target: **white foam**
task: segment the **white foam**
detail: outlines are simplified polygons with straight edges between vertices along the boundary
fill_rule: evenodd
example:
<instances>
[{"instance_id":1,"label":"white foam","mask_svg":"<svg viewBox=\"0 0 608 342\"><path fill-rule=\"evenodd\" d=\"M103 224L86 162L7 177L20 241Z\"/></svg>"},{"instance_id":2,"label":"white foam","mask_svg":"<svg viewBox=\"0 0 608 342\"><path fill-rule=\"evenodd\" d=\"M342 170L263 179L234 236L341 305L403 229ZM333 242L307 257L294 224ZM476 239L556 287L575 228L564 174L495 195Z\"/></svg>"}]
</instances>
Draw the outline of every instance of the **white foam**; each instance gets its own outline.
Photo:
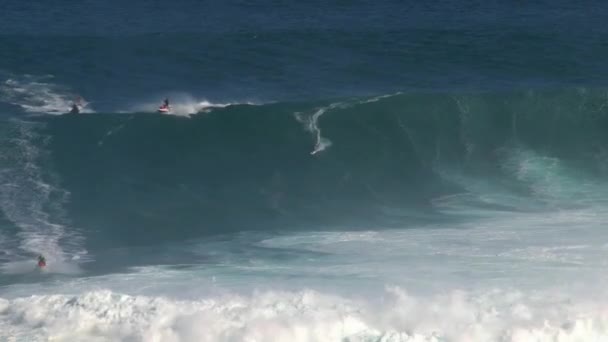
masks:
<instances>
[{"instance_id":1,"label":"white foam","mask_svg":"<svg viewBox=\"0 0 608 342\"><path fill-rule=\"evenodd\" d=\"M25 340L92 341L475 341L595 341L608 337L608 312L604 304L608 298L605 286L608 277L601 271L606 265L608 231L601 228L608 214L587 209L556 212L551 215L528 213L436 226L415 227L405 230L298 232L262 237L259 233L239 234L234 253L246 256L246 262L237 261L186 267L142 267L125 273L34 284L18 284L4 287L0 301L0 333ZM208 240L186 246L208 253L231 253L224 239L215 245ZM289 259L276 254L289 250ZM257 240L258 244L248 245L240 242ZM265 259L263 249L272 251Z\"/></svg>"},{"instance_id":2,"label":"white foam","mask_svg":"<svg viewBox=\"0 0 608 342\"><path fill-rule=\"evenodd\" d=\"M6 274L34 274L38 273L43 274L69 274L74 275L82 272L78 264L63 259L61 253L57 253L58 255L51 254L47 259L47 266L44 268L39 268L35 259L29 260L24 260L9 262L0 265L0 272Z\"/></svg>"},{"instance_id":3,"label":"white foam","mask_svg":"<svg viewBox=\"0 0 608 342\"><path fill-rule=\"evenodd\" d=\"M17 236L20 252L25 252L24 257L32 260L22 262L15 260L2 266L5 272L14 273L28 272L32 269L28 265L34 265L34 255L44 254L50 264L55 265L48 271L68 272L74 268L65 261L66 252L59 242L62 238L70 241L70 254L81 252L81 237L73 231L67 232L62 220L65 215L63 207L69 196L68 192L59 187L59 182L52 170L41 166L48 158L44 146L48 141L45 136L38 134L43 124L12 119L4 124L0 142L0 152L3 157L0 161L0 209L5 217L19 228ZM11 250L18 246L3 244L2 249ZM15 250L14 257L21 253Z\"/></svg>"},{"instance_id":4,"label":"white foam","mask_svg":"<svg viewBox=\"0 0 608 342\"><path fill-rule=\"evenodd\" d=\"M472 215L483 217L492 217L504 215L504 211L519 210L540 210L544 208L543 203L536 198L515 192L504 183L492 178L482 178L469 175L450 166L444 167L439 163L435 163L434 167L434 171L439 174L441 178L462 187L465 191L455 194L441 196L431 200L434 207L445 213L456 214L461 214L469 217Z\"/></svg>"},{"instance_id":5,"label":"white foam","mask_svg":"<svg viewBox=\"0 0 608 342\"><path fill-rule=\"evenodd\" d=\"M587 206L606 205L605 195L608 191L608 184L602 179L598 180L590 174L586 173L575 167L570 166L567 162L551 156L546 156L519 145L506 148L506 158L503 164L503 168L514 175L518 180L525 184L539 197L558 205L563 204L569 205L578 204L583 204Z\"/></svg>"},{"instance_id":6,"label":"white foam","mask_svg":"<svg viewBox=\"0 0 608 342\"><path fill-rule=\"evenodd\" d=\"M168 115L181 116L190 116L201 112L211 108L221 108L229 106L231 104L225 104L213 103L206 101L201 101L199 102L193 101L191 102L180 102L171 104L171 109Z\"/></svg>"},{"instance_id":7,"label":"white foam","mask_svg":"<svg viewBox=\"0 0 608 342\"><path fill-rule=\"evenodd\" d=\"M583 171L558 158L541 154L517 143L509 143L498 150L501 157L501 167L505 174L492 178L471 176L451 166L444 167L439 163L435 163L434 170L443 178L464 188L466 192L441 197L433 200L435 206L445 212L471 214L476 212L478 215L487 217L499 215L498 211L512 209L529 211L534 210L544 210L557 207L570 207L577 205L596 208L605 206L606 200L605 194L608 193L608 183L589 173ZM525 188L530 192L521 192ZM495 210L488 210L491 206Z\"/></svg>"},{"instance_id":8,"label":"white foam","mask_svg":"<svg viewBox=\"0 0 608 342\"><path fill-rule=\"evenodd\" d=\"M353 101L336 102L326 106L315 109L312 113L313 114L297 112L293 114L296 120L304 125L304 128L312 134L315 142L314 148L309 154L314 155L325 150L331 146L332 144L331 140L323 136L321 130L319 123L320 118L326 113L336 109L344 109L352 107L356 105L372 103L376 102L382 99L398 95L400 93L384 95Z\"/></svg>"},{"instance_id":9,"label":"white foam","mask_svg":"<svg viewBox=\"0 0 608 342\"><path fill-rule=\"evenodd\" d=\"M320 108L315 111L312 115L306 116L301 113L295 113L295 118L297 120L305 125L306 130L312 133L314 137L315 143L314 150L309 154L313 155L325 150L327 148L331 146L332 142L328 139L322 136L320 128L318 124L319 118L329 110L336 108L339 108L344 105L341 103L336 103L329 106Z\"/></svg>"},{"instance_id":10,"label":"white foam","mask_svg":"<svg viewBox=\"0 0 608 342\"><path fill-rule=\"evenodd\" d=\"M434 291L438 286L444 288L499 288L507 284L517 284L519 288L538 289L560 283L583 287L590 283L601 283L608 280L600 270L606 266L607 253L604 243L608 237L608 232L602 228L608 214L594 209L577 209L550 213L511 213L459 223L454 222L449 225L427 225L400 230L315 232L288 233L266 238L258 242L261 247L272 249L294 251L287 266L280 258L264 260L266 268L276 267L274 273L280 272L302 276L299 282L314 285L314 279L322 279L329 276L333 280L324 285L335 283L337 287L348 284L350 288L365 288L379 281L407 285L409 289L420 291Z\"/></svg>"},{"instance_id":11,"label":"white foam","mask_svg":"<svg viewBox=\"0 0 608 342\"><path fill-rule=\"evenodd\" d=\"M601 301L588 298L571 298L551 293L544 294L497 290L479 293L454 290L429 297L415 296L399 287L391 286L384 291L365 297L348 298L310 290L291 292L264 291L246 295L227 295L187 301L167 298L130 295L101 290L72 295L41 295L0 300L0 336L32 341L52 340L57 341L165 341L169 342L240 341L438 341L468 342L473 341L596 341L605 339L608 333L608 313Z\"/></svg>"},{"instance_id":12,"label":"white foam","mask_svg":"<svg viewBox=\"0 0 608 342\"><path fill-rule=\"evenodd\" d=\"M51 82L53 76L35 76L27 75L22 77L10 78L0 85L0 99L6 102L20 107L27 112L35 113L56 114L64 114L69 112L74 101L79 96L67 88ZM82 106L81 113L90 113L94 112L89 103L83 100L79 100Z\"/></svg>"},{"instance_id":13,"label":"white foam","mask_svg":"<svg viewBox=\"0 0 608 342\"><path fill-rule=\"evenodd\" d=\"M205 100L197 99L190 95L185 93L173 93L169 95L170 105L170 112L166 114L169 115L188 117L195 114L203 112L206 110L214 108L221 108L236 104L254 104L252 103L216 103ZM159 98L154 100L137 103L131 106L126 110L118 110L121 112L145 112L156 113L164 98Z\"/></svg>"}]
</instances>

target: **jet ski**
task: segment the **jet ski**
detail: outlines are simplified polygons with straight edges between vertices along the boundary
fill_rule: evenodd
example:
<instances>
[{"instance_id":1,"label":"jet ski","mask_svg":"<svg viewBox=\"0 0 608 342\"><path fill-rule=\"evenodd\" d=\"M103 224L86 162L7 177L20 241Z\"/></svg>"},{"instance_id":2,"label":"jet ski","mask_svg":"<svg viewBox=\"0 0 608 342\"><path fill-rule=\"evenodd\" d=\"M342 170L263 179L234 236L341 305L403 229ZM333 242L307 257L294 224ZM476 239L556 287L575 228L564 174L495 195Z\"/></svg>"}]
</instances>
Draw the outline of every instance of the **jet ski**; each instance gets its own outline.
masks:
<instances>
[{"instance_id":1,"label":"jet ski","mask_svg":"<svg viewBox=\"0 0 608 342\"><path fill-rule=\"evenodd\" d=\"M158 112L161 113L170 113L171 108L169 105L169 100L170 99L166 98L158 109Z\"/></svg>"}]
</instances>

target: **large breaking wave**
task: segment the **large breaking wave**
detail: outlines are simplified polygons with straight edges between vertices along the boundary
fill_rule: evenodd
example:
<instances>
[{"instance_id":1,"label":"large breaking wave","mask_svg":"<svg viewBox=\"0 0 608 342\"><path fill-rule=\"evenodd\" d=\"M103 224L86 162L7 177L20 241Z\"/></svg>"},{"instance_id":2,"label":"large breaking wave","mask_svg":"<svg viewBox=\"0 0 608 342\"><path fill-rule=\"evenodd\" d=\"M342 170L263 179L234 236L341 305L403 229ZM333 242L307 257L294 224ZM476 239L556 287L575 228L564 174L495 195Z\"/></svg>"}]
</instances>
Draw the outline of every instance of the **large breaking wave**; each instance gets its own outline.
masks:
<instances>
[{"instance_id":1,"label":"large breaking wave","mask_svg":"<svg viewBox=\"0 0 608 342\"><path fill-rule=\"evenodd\" d=\"M81 266L90 277L64 278L51 290L48 283L8 286L6 298L0 299L0 329L21 338L169 340L180 341L237 339L386 341L493 340L507 341L595 339L605 335L605 314L590 298L603 298L602 282L605 241L601 225L606 213L607 138L604 133L608 123L607 94L602 90L579 89L501 93L403 94L313 102L219 106L189 117L141 113L101 113L86 115L11 116L2 120L1 233L4 266L17 267L13 261L38 252L53 252L73 264L87 252L95 267ZM50 291L51 295L27 296Z\"/></svg>"},{"instance_id":2,"label":"large breaking wave","mask_svg":"<svg viewBox=\"0 0 608 342\"><path fill-rule=\"evenodd\" d=\"M600 90L578 89L569 90L486 93L405 94L314 102L237 105L209 109L188 118L147 113L132 113L26 117L3 120L2 125L36 125L36 138L23 143L44 151L46 157L37 161L36 168L23 167L31 184L46 173L57 176L71 199L62 205L73 225L89 231L95 238L96 249L108 245L137 245L246 230L316 229L334 227L407 226L409 222L446 219L456 215L481 215L498 211L525 211L598 205L606 201L603 177L608 170L608 152L605 131L608 126L607 92ZM28 162L10 158L19 149L5 150L5 163ZM18 225L12 211L4 210L4 217Z\"/></svg>"}]
</instances>

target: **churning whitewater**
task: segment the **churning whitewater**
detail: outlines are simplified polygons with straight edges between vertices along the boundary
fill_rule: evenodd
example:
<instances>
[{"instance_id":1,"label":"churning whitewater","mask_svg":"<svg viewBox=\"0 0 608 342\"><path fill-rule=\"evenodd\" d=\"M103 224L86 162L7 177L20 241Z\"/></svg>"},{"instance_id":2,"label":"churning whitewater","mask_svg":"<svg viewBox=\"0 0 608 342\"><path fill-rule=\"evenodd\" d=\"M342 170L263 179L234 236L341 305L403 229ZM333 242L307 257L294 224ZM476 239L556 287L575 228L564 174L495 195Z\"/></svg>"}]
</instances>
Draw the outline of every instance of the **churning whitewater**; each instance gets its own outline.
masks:
<instances>
[{"instance_id":1,"label":"churning whitewater","mask_svg":"<svg viewBox=\"0 0 608 342\"><path fill-rule=\"evenodd\" d=\"M6 0L0 16L0 341L261 342L449 342L608 341L607 280L608 246L608 89L606 3L553 1L489 3L443 0L431 3L393 0L300 2L260 1L118 1L86 2Z\"/></svg>"}]
</instances>

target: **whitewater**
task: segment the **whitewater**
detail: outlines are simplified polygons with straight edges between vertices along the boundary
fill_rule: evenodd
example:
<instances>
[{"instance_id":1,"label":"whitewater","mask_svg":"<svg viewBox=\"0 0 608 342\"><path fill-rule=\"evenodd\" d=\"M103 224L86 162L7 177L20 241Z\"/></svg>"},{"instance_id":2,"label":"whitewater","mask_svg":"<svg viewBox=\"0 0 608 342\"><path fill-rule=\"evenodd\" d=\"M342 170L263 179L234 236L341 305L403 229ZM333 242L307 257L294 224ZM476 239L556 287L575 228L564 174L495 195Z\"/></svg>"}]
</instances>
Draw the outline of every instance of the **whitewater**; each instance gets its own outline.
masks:
<instances>
[{"instance_id":1,"label":"whitewater","mask_svg":"<svg viewBox=\"0 0 608 342\"><path fill-rule=\"evenodd\" d=\"M1 328L4 334L23 340L89 340L202 341L232 340L295 341L443 341L497 340L502 341L555 340L564 341L603 340L606 322L604 277L593 271L605 266L606 244L596 242L606 236L595 229L588 230L581 227L598 224L596 214L566 211L552 219L537 215L525 215L514 220L480 222L473 227L428 227L401 232L358 232L295 234L263 239L241 253L260 254L256 249L277 253L286 249L297 250L299 255L287 263L258 257L247 262L200 266L194 265L140 267L129 270L128 274L116 274L9 287L3 291ZM218 245L205 243L191 248L198 251L223 250ZM560 238L546 239L558 226Z\"/></svg>"}]
</instances>

